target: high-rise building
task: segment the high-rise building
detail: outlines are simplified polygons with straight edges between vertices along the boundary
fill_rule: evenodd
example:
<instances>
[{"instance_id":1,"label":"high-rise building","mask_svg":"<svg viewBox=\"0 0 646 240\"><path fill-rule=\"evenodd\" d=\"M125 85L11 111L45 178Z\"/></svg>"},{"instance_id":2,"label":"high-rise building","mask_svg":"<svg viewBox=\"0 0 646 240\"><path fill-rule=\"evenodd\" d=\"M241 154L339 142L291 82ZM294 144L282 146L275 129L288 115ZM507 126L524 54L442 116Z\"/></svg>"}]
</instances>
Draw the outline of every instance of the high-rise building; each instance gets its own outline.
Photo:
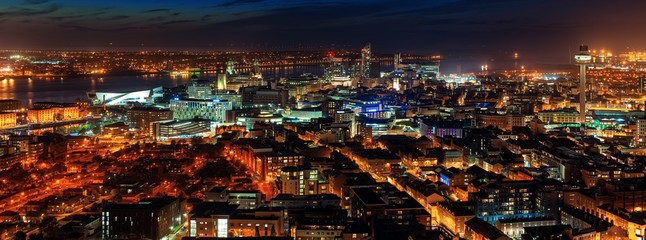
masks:
<instances>
[{"instance_id":1,"label":"high-rise building","mask_svg":"<svg viewBox=\"0 0 646 240\"><path fill-rule=\"evenodd\" d=\"M368 78L370 75L371 52L371 44L369 43L361 49L361 57L360 68L360 72L359 76L364 78Z\"/></svg>"},{"instance_id":2,"label":"high-rise building","mask_svg":"<svg viewBox=\"0 0 646 240\"><path fill-rule=\"evenodd\" d=\"M324 69L323 81L329 83L329 82L333 82L335 80L348 78L349 80L348 76L347 71L342 58L334 57L331 52L327 59L328 61ZM338 85L340 84L336 84L334 85Z\"/></svg>"},{"instance_id":3,"label":"high-rise building","mask_svg":"<svg viewBox=\"0 0 646 240\"><path fill-rule=\"evenodd\" d=\"M399 70L400 66L402 62L401 55L401 53L397 53L394 55L393 70Z\"/></svg>"}]
</instances>

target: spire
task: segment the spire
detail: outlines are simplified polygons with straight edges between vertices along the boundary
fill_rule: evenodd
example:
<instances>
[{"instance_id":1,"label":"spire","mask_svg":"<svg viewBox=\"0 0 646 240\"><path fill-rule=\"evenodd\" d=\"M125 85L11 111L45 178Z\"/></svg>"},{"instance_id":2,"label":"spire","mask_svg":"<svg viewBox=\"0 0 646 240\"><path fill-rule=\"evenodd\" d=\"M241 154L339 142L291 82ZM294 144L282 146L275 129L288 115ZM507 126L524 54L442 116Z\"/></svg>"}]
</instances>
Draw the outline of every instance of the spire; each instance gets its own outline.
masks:
<instances>
[{"instance_id":1,"label":"spire","mask_svg":"<svg viewBox=\"0 0 646 240\"><path fill-rule=\"evenodd\" d=\"M231 59L229 59L226 64L226 73L231 75L235 73L235 62Z\"/></svg>"}]
</instances>

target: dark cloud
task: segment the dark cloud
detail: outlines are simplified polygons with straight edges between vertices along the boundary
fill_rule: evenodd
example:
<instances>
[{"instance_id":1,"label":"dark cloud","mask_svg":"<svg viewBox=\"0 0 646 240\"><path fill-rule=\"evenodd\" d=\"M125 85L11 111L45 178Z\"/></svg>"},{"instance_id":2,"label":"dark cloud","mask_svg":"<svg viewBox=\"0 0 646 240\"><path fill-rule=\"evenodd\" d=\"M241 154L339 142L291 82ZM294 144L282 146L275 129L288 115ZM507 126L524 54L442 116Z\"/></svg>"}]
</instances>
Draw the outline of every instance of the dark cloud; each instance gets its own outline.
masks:
<instances>
[{"instance_id":1,"label":"dark cloud","mask_svg":"<svg viewBox=\"0 0 646 240\"><path fill-rule=\"evenodd\" d=\"M66 20L82 18L86 16L87 15L69 15L65 16L56 16L48 17L48 18L53 20L62 21Z\"/></svg>"},{"instance_id":2,"label":"dark cloud","mask_svg":"<svg viewBox=\"0 0 646 240\"><path fill-rule=\"evenodd\" d=\"M12 8L8 10L4 11L0 11L0 16L31 16L44 15L52 13L57 11L60 9L59 5L55 4L51 4L41 8L23 8L25 7L17 8Z\"/></svg>"},{"instance_id":3,"label":"dark cloud","mask_svg":"<svg viewBox=\"0 0 646 240\"><path fill-rule=\"evenodd\" d=\"M151 9L143 11L140 12L143 13L148 13L163 12L169 12L170 10L171 9L164 8L160 8L158 9Z\"/></svg>"},{"instance_id":4,"label":"dark cloud","mask_svg":"<svg viewBox=\"0 0 646 240\"><path fill-rule=\"evenodd\" d=\"M48 2L48 0L25 0L26 3L31 4L40 4Z\"/></svg>"},{"instance_id":5,"label":"dark cloud","mask_svg":"<svg viewBox=\"0 0 646 240\"><path fill-rule=\"evenodd\" d=\"M114 16L96 17L96 20L103 21L116 21L126 19L132 18L130 16L124 15L114 15Z\"/></svg>"},{"instance_id":6,"label":"dark cloud","mask_svg":"<svg viewBox=\"0 0 646 240\"><path fill-rule=\"evenodd\" d=\"M218 7L230 7L234 6L250 4L255 3L259 3L265 1L263 0L231 0L215 6Z\"/></svg>"},{"instance_id":7,"label":"dark cloud","mask_svg":"<svg viewBox=\"0 0 646 240\"><path fill-rule=\"evenodd\" d=\"M177 24L192 23L197 21L193 20L176 20L174 21L169 21L161 23L161 25L172 25Z\"/></svg>"}]
</instances>

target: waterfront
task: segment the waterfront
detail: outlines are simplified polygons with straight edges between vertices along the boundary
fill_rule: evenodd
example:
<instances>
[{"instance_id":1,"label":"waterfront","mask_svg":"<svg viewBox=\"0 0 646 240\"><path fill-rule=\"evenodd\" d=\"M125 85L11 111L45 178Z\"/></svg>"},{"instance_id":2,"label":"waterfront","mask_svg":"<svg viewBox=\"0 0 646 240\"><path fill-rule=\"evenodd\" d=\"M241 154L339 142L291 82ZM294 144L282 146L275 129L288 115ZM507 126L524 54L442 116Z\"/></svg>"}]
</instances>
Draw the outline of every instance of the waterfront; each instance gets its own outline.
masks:
<instances>
[{"instance_id":1,"label":"waterfront","mask_svg":"<svg viewBox=\"0 0 646 240\"><path fill-rule=\"evenodd\" d=\"M0 99L18 99L28 106L35 102L43 101L62 102L74 102L77 98L86 99L86 92L100 91L107 92L119 92L148 89L161 86L166 87L173 87L179 85L186 84L191 77L187 75L176 76L166 75L153 75L108 76L64 77L59 77L9 78L0 80ZM307 72L320 75L322 70L320 66L312 65L307 66L289 66L283 67L261 68L264 76L269 79L292 76ZM205 79L214 79L216 74L210 74L200 76Z\"/></svg>"}]
</instances>

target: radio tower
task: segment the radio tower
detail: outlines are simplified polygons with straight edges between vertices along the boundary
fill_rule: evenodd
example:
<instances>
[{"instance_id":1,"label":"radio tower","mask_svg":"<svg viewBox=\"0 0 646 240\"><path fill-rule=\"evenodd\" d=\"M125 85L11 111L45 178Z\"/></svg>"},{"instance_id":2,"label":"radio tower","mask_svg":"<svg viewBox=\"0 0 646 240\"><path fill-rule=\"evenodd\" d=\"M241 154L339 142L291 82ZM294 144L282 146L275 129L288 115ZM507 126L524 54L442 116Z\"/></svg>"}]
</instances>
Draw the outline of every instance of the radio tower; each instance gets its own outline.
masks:
<instances>
[{"instance_id":1,"label":"radio tower","mask_svg":"<svg viewBox=\"0 0 646 240\"><path fill-rule=\"evenodd\" d=\"M587 64L591 63L591 57L588 53L588 45L581 45L579 48L579 53L575 55L574 59L575 59L576 63L580 65L580 74L579 93L579 97L580 105L579 112L580 110L579 119L581 125L585 124L586 108L586 96L585 92L586 88L586 70Z\"/></svg>"}]
</instances>

